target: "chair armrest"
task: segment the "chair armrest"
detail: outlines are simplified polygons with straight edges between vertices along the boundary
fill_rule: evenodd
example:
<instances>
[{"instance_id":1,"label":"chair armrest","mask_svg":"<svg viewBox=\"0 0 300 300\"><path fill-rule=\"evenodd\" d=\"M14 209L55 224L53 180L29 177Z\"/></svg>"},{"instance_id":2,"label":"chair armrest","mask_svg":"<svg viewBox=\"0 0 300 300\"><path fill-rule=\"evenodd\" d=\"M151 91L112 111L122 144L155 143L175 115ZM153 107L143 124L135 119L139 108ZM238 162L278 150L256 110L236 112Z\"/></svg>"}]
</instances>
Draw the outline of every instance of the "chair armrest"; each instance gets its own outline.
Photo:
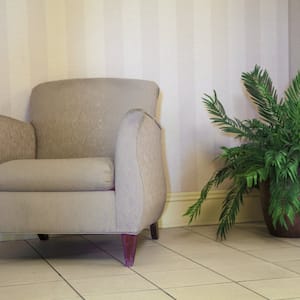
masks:
<instances>
[{"instance_id":1,"label":"chair armrest","mask_svg":"<svg viewBox=\"0 0 300 300\"><path fill-rule=\"evenodd\" d=\"M161 128L157 122L151 116L140 110L131 110L125 116L120 126L117 139L115 158L115 181L116 197L117 227L124 233L129 233L136 234L151 224L157 221L162 213L166 197L166 186L163 166L161 140Z\"/></svg>"},{"instance_id":2,"label":"chair armrest","mask_svg":"<svg viewBox=\"0 0 300 300\"><path fill-rule=\"evenodd\" d=\"M33 126L29 123L23 122L15 119L0 115L0 163L11 160L20 159L35 158L35 151L36 145L35 138L35 134Z\"/></svg>"}]
</instances>

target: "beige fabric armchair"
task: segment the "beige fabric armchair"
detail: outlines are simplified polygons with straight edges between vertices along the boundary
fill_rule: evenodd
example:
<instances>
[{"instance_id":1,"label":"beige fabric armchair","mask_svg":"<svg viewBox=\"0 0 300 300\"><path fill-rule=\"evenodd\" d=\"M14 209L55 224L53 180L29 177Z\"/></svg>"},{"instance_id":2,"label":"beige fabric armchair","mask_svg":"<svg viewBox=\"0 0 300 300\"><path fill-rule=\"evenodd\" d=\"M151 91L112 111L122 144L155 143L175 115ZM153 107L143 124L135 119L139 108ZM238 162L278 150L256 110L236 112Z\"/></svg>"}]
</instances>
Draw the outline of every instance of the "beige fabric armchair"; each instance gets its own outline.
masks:
<instances>
[{"instance_id":1,"label":"beige fabric armchair","mask_svg":"<svg viewBox=\"0 0 300 300\"><path fill-rule=\"evenodd\" d=\"M161 149L161 127L154 118L155 114L159 89L155 83L142 80L118 79L72 79L40 84L33 89L29 106L30 122L26 123L0 115L0 233L37 233L41 239L47 239L49 234L121 234L126 265L131 266L134 261L137 236L144 228L151 226L152 238L157 238L157 221L161 214L165 203L166 192Z\"/></svg>"}]
</instances>

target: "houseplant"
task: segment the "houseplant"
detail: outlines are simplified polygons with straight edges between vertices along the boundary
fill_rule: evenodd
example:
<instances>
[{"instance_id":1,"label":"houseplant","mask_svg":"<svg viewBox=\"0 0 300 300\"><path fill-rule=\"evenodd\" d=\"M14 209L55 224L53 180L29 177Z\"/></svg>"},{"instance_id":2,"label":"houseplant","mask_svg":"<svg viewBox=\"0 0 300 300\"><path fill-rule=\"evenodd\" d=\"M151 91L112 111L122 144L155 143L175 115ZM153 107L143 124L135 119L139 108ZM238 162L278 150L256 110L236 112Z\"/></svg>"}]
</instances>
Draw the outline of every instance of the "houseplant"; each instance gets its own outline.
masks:
<instances>
[{"instance_id":1,"label":"houseplant","mask_svg":"<svg viewBox=\"0 0 300 300\"><path fill-rule=\"evenodd\" d=\"M285 92L283 98L279 98L267 71L256 65L254 71L242 73L242 81L250 97L257 109L258 117L252 119L242 120L228 117L215 91L212 96L205 94L204 103L210 115L210 120L224 132L231 135L240 140L240 145L235 147L222 147L220 155L216 158L223 160L224 165L212 175L201 191L199 199L184 213L190 217L190 222L200 214L202 204L207 197L208 193L213 187L217 187L226 179L230 179L231 185L222 205L217 233L217 237L224 238L234 223L240 207L243 203L243 197L254 189L265 187L269 194L268 209L267 213L270 217L274 228L281 227L287 230L289 226L293 225L300 208L299 196L300 192L300 185L298 175L300 156L300 71Z\"/></svg>"}]
</instances>

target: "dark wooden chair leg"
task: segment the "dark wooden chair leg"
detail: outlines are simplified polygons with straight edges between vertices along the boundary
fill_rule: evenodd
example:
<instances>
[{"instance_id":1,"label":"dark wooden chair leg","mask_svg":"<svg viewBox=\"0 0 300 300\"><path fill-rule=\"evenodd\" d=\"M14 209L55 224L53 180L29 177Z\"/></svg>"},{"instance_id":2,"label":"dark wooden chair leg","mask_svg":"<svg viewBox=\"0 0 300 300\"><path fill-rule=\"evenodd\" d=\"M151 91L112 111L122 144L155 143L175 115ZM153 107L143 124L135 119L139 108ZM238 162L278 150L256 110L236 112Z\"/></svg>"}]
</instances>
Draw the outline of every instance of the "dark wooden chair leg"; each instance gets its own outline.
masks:
<instances>
[{"instance_id":1,"label":"dark wooden chair leg","mask_svg":"<svg viewBox=\"0 0 300 300\"><path fill-rule=\"evenodd\" d=\"M150 225L150 230L152 239L157 240L159 238L158 229L158 224L157 222Z\"/></svg>"},{"instance_id":2,"label":"dark wooden chair leg","mask_svg":"<svg viewBox=\"0 0 300 300\"><path fill-rule=\"evenodd\" d=\"M123 248L124 257L125 261L125 266L129 267L133 266L134 262L135 255L136 251L137 241L137 235L122 234L121 236Z\"/></svg>"},{"instance_id":3,"label":"dark wooden chair leg","mask_svg":"<svg viewBox=\"0 0 300 300\"><path fill-rule=\"evenodd\" d=\"M39 239L42 240L48 240L49 238L48 234L38 234Z\"/></svg>"}]
</instances>

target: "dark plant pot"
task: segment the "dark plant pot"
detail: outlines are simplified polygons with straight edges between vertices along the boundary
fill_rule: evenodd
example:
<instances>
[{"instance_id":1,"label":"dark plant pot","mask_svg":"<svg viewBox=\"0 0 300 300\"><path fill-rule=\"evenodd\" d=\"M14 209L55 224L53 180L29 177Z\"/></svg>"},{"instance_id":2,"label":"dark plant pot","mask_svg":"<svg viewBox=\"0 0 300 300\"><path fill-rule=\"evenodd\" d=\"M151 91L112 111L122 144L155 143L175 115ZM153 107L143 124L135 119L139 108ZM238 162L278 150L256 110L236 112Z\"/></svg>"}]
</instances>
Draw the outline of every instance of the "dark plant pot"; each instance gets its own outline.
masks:
<instances>
[{"instance_id":1,"label":"dark plant pot","mask_svg":"<svg viewBox=\"0 0 300 300\"><path fill-rule=\"evenodd\" d=\"M278 223L275 229L272 223L272 218L268 213L270 195L269 184L267 183L261 185L260 192L260 196L263 214L266 225L270 234L279 237L297 238L300 237L300 216L298 215L295 217L294 224L291 224L287 219L288 229L286 229L280 225Z\"/></svg>"}]
</instances>

